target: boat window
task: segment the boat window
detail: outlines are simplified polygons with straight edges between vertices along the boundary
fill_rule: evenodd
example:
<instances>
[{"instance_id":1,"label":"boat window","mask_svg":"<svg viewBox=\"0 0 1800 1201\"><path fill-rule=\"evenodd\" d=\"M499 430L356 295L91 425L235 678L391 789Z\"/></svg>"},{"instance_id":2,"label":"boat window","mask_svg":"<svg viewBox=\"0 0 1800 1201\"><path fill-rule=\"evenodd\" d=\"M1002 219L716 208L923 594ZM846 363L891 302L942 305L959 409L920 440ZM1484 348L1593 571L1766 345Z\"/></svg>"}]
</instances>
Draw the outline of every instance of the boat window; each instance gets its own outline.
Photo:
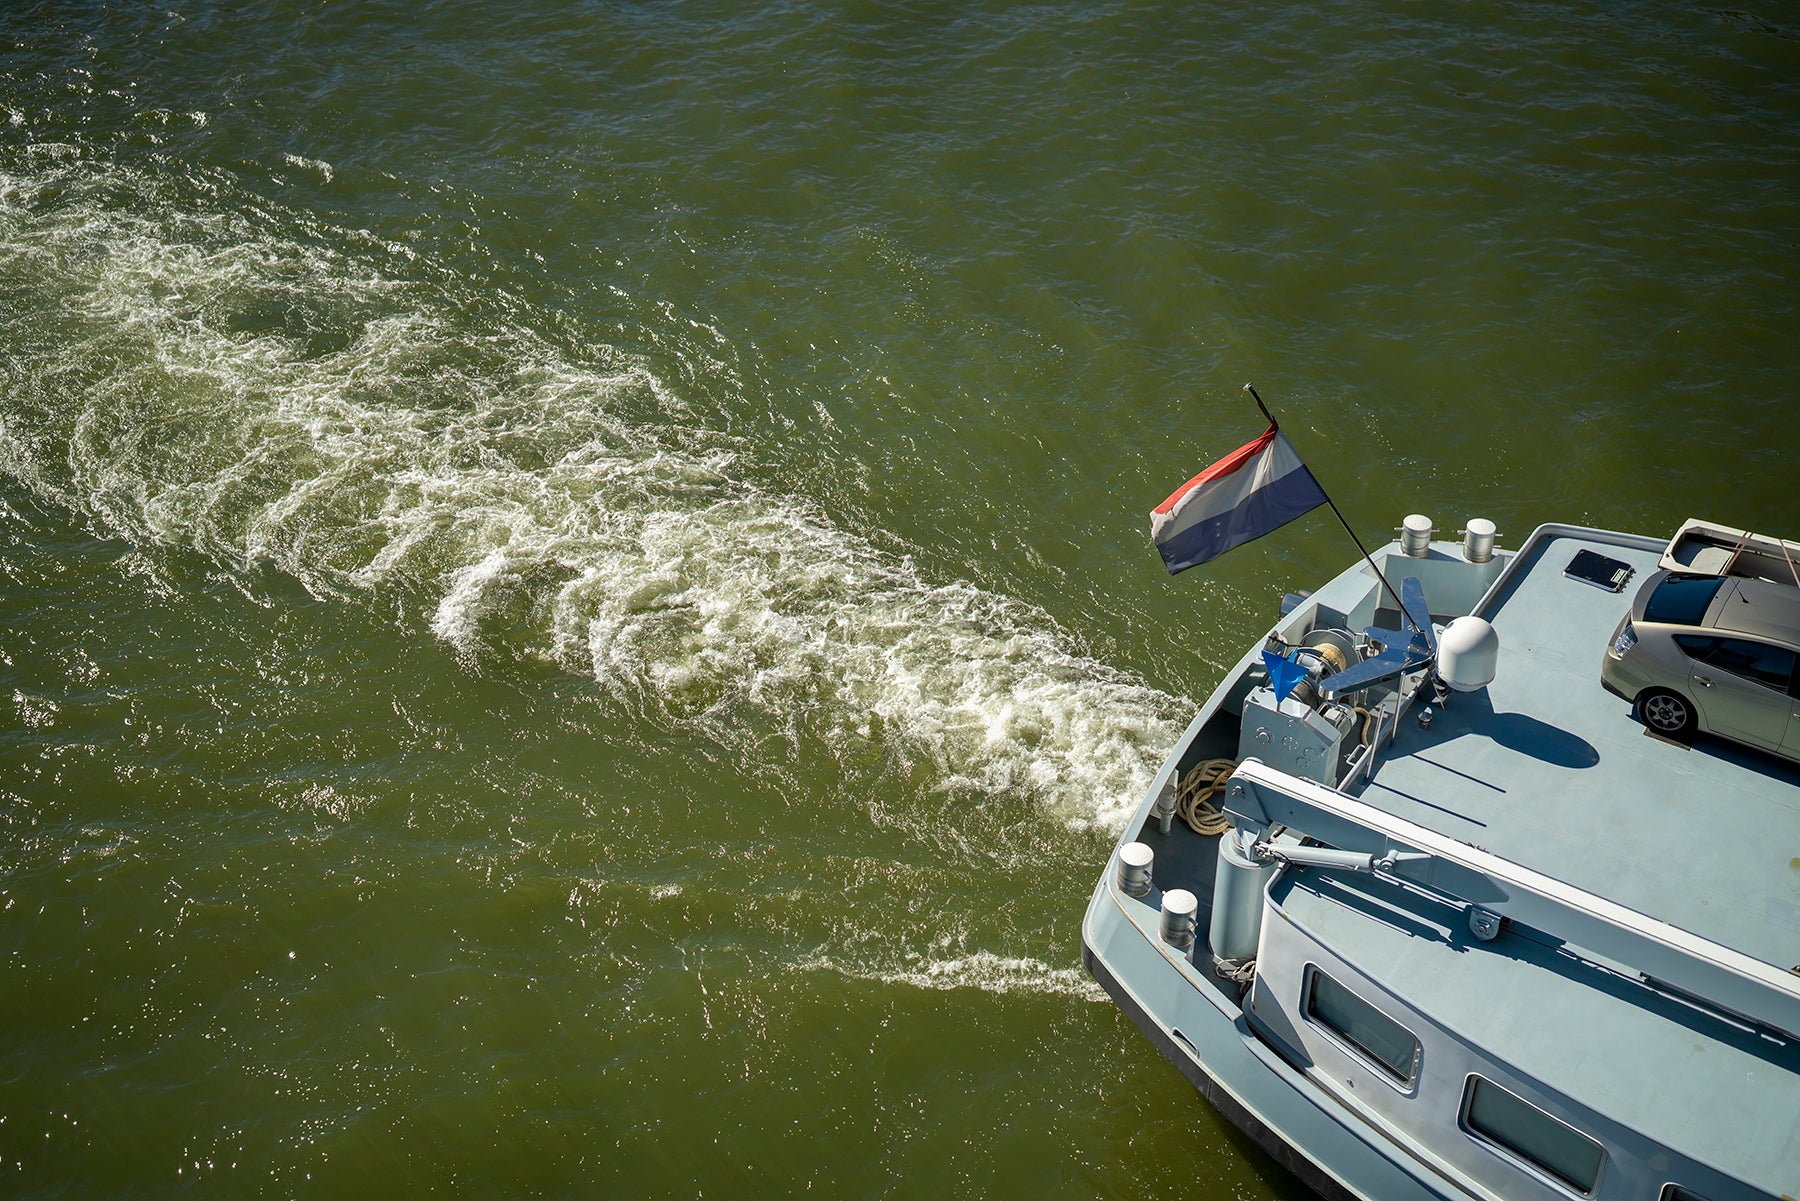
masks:
<instances>
[{"instance_id":1,"label":"boat window","mask_svg":"<svg viewBox=\"0 0 1800 1201\"><path fill-rule=\"evenodd\" d=\"M1478 1076L1470 1075L1463 1108L1463 1125L1473 1134L1530 1162L1577 1192L1591 1194L1598 1183L1606 1154L1599 1143L1506 1089Z\"/></svg>"},{"instance_id":2,"label":"boat window","mask_svg":"<svg viewBox=\"0 0 1800 1201\"><path fill-rule=\"evenodd\" d=\"M1671 1183L1665 1185L1659 1194L1658 1201L1707 1201L1701 1195L1691 1190L1676 1184Z\"/></svg>"},{"instance_id":3,"label":"boat window","mask_svg":"<svg viewBox=\"0 0 1800 1201\"><path fill-rule=\"evenodd\" d=\"M1306 1015L1331 1031L1403 1085L1410 1085L1416 1076L1421 1052L1419 1040L1396 1022L1314 966L1310 971L1305 1008Z\"/></svg>"},{"instance_id":4,"label":"boat window","mask_svg":"<svg viewBox=\"0 0 1800 1201\"><path fill-rule=\"evenodd\" d=\"M1644 617L1646 621L1669 624L1696 625L1701 621L1724 581L1719 577L1669 576L1659 584L1646 603Z\"/></svg>"},{"instance_id":5,"label":"boat window","mask_svg":"<svg viewBox=\"0 0 1800 1201\"><path fill-rule=\"evenodd\" d=\"M1794 653L1785 649L1746 640L1722 638L1700 658L1709 665L1779 690L1786 690L1793 672L1795 661Z\"/></svg>"}]
</instances>

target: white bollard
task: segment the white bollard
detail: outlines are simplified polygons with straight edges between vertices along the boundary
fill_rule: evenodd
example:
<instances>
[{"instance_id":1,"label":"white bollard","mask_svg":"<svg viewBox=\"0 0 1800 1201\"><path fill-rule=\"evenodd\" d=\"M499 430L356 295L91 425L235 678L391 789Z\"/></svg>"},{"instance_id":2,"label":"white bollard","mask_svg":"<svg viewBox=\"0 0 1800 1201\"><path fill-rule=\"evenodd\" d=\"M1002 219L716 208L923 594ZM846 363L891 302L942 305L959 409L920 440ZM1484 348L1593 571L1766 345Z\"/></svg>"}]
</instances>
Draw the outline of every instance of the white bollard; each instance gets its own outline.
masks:
<instances>
[{"instance_id":1,"label":"white bollard","mask_svg":"<svg viewBox=\"0 0 1800 1201\"><path fill-rule=\"evenodd\" d=\"M1163 893L1161 911L1161 935L1164 941L1182 951L1191 953L1195 941L1198 901L1193 893L1184 889L1176 889Z\"/></svg>"},{"instance_id":2,"label":"white bollard","mask_svg":"<svg viewBox=\"0 0 1800 1201\"><path fill-rule=\"evenodd\" d=\"M1399 531L1401 535L1402 552L1409 557L1427 557L1434 527L1430 518L1420 514L1413 514L1405 517Z\"/></svg>"},{"instance_id":3,"label":"white bollard","mask_svg":"<svg viewBox=\"0 0 1800 1201\"><path fill-rule=\"evenodd\" d=\"M1147 896L1152 889L1152 869L1154 854L1152 848L1143 843L1134 841L1126 844L1119 849L1116 880L1120 890L1130 897L1140 898Z\"/></svg>"},{"instance_id":4,"label":"white bollard","mask_svg":"<svg viewBox=\"0 0 1800 1201\"><path fill-rule=\"evenodd\" d=\"M1469 521L1467 527L1464 531L1463 553L1465 560L1476 565L1488 562L1492 559L1494 546L1497 535L1495 523L1486 519L1476 518Z\"/></svg>"}]
</instances>

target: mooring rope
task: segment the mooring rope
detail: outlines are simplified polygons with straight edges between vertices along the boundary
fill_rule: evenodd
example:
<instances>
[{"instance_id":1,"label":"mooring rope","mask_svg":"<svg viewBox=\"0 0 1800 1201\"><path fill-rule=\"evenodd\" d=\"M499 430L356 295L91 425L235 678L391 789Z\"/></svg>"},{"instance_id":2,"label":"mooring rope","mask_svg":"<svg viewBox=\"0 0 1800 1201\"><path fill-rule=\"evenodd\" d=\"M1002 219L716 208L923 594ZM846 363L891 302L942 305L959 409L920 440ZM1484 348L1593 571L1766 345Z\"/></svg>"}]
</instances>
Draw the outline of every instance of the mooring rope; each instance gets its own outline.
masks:
<instances>
[{"instance_id":1,"label":"mooring rope","mask_svg":"<svg viewBox=\"0 0 1800 1201\"><path fill-rule=\"evenodd\" d=\"M1222 791L1237 763L1231 759L1219 758L1204 761L1189 769L1182 777L1177 789L1177 812L1190 829L1203 836L1217 836L1232 829L1230 821L1211 799Z\"/></svg>"}]
</instances>

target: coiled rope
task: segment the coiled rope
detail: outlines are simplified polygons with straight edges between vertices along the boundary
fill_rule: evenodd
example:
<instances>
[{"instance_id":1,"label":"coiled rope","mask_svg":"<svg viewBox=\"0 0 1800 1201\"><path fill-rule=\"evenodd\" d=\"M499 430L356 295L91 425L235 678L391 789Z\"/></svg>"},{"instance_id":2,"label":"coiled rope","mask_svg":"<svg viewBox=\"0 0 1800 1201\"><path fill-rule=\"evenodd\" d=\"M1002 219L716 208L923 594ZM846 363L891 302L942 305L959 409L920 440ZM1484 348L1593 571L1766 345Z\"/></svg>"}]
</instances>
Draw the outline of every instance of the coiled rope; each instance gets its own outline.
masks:
<instances>
[{"instance_id":1,"label":"coiled rope","mask_svg":"<svg viewBox=\"0 0 1800 1201\"><path fill-rule=\"evenodd\" d=\"M1215 973L1221 978L1242 985L1250 985L1255 979L1256 961L1254 957L1243 959L1215 959L1214 967Z\"/></svg>"},{"instance_id":2,"label":"coiled rope","mask_svg":"<svg viewBox=\"0 0 1800 1201\"><path fill-rule=\"evenodd\" d=\"M1231 759L1219 758L1204 761L1191 768L1182 776L1177 789L1177 812L1190 829L1202 836L1217 836L1232 829L1230 821L1211 799L1222 791L1237 763Z\"/></svg>"}]
</instances>

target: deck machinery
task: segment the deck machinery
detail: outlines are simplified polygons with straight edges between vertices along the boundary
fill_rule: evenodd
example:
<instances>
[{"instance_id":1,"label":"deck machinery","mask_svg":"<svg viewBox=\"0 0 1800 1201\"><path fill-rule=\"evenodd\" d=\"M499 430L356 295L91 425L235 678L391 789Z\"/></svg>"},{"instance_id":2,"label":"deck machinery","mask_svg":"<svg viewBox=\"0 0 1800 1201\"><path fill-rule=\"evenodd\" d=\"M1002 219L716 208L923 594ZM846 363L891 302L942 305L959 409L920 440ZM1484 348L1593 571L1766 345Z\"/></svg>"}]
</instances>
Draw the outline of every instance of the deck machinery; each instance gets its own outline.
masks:
<instances>
[{"instance_id":1,"label":"deck machinery","mask_svg":"<svg viewBox=\"0 0 1800 1201\"><path fill-rule=\"evenodd\" d=\"M1739 532L1693 522L1672 542L1559 524L1538 528L1516 552L1495 548L1492 523L1472 521L1463 543L1431 541L1429 521L1410 517L1401 539L1373 555L1389 585L1359 562L1310 595L1290 596L1278 623L1228 674L1182 736L1123 833L1083 920L1084 963L1117 1003L1206 1098L1323 1196L1383 1201L1410 1199L1706 1201L1800 1196L1800 771L1791 763L1705 736L1690 746L1653 736L1599 683L1599 660L1639 581L1672 554L1686 571L1774 569L1766 538L1748 556L1713 553ZM1196 802L1192 781L1210 769L1213 797Z\"/></svg>"}]
</instances>

